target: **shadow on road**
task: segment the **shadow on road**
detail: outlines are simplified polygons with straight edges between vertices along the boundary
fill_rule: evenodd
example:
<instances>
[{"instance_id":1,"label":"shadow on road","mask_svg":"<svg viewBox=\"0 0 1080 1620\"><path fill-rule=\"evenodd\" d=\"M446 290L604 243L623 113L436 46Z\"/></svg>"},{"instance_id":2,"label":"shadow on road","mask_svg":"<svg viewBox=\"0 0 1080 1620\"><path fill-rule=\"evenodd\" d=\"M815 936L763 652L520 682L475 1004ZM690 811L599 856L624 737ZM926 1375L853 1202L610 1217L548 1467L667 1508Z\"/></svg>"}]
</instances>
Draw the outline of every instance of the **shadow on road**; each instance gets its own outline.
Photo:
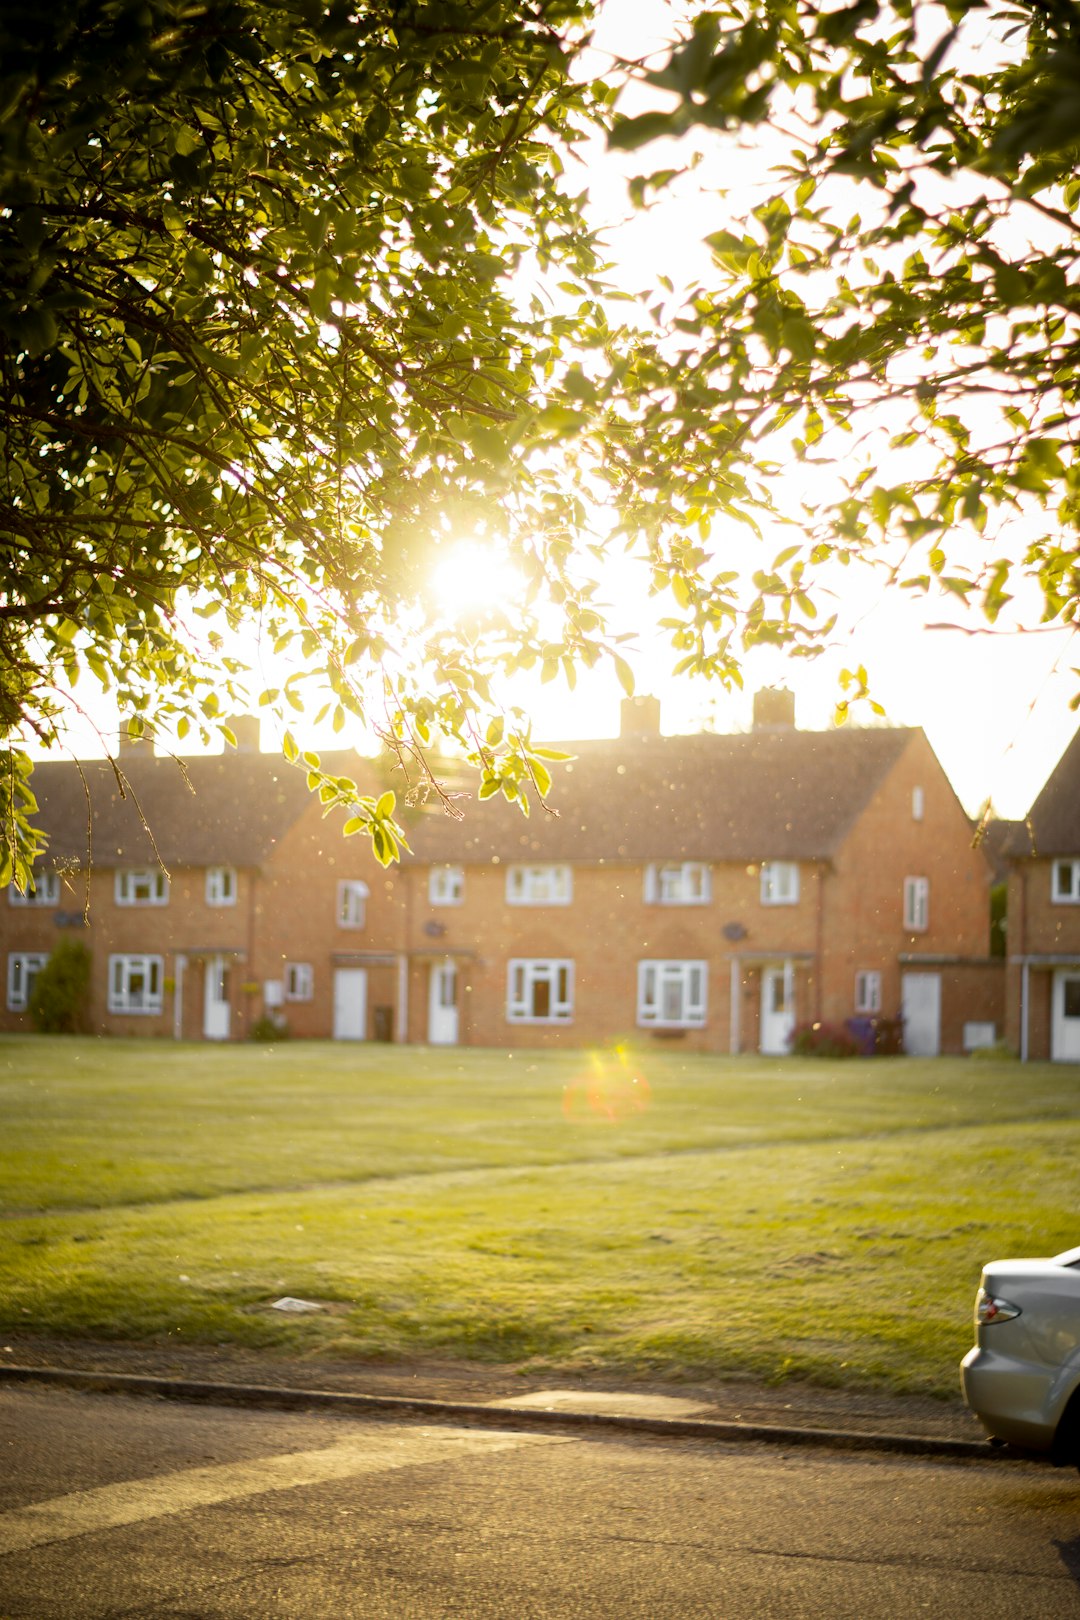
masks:
<instances>
[{"instance_id":1,"label":"shadow on road","mask_svg":"<svg viewBox=\"0 0 1080 1620\"><path fill-rule=\"evenodd\" d=\"M1056 1548L1062 1561L1075 1583L1080 1587L1080 1535L1068 1541L1055 1540L1053 1544Z\"/></svg>"}]
</instances>

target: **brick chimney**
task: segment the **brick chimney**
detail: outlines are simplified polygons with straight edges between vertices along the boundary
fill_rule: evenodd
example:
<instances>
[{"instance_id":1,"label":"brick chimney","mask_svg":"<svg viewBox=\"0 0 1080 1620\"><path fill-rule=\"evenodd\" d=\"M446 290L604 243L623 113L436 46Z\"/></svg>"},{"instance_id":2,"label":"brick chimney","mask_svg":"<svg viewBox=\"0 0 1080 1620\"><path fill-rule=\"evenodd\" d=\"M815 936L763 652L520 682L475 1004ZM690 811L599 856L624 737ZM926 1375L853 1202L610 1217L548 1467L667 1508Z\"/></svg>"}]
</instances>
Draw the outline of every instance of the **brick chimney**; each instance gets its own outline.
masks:
<instances>
[{"instance_id":1,"label":"brick chimney","mask_svg":"<svg viewBox=\"0 0 1080 1620\"><path fill-rule=\"evenodd\" d=\"M236 751L242 753L259 753L261 741L261 722L257 715L245 714L230 717L226 722L236 738Z\"/></svg>"},{"instance_id":2,"label":"brick chimney","mask_svg":"<svg viewBox=\"0 0 1080 1620\"><path fill-rule=\"evenodd\" d=\"M753 698L753 731L795 729L795 702L793 693L782 687L767 687L756 691Z\"/></svg>"},{"instance_id":3,"label":"brick chimney","mask_svg":"<svg viewBox=\"0 0 1080 1620\"><path fill-rule=\"evenodd\" d=\"M130 756L134 754L153 755L153 736L151 728L144 723L141 733L136 733L130 729L133 717L126 720L122 719L118 735L118 755Z\"/></svg>"},{"instance_id":4,"label":"brick chimney","mask_svg":"<svg viewBox=\"0 0 1080 1620\"><path fill-rule=\"evenodd\" d=\"M660 735L660 700L654 697L645 695L624 698L621 703L620 736L621 740L639 740Z\"/></svg>"}]
</instances>

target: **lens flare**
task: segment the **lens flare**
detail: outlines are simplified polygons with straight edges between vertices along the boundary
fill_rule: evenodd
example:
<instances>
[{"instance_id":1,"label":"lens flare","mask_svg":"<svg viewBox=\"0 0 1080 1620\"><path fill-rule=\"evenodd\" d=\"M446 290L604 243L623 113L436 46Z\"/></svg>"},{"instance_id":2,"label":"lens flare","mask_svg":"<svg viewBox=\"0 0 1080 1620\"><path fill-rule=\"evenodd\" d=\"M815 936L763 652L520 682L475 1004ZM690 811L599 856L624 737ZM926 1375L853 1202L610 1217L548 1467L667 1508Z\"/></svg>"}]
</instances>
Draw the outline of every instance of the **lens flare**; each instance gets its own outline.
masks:
<instances>
[{"instance_id":1,"label":"lens flare","mask_svg":"<svg viewBox=\"0 0 1080 1620\"><path fill-rule=\"evenodd\" d=\"M563 1090L562 1109L565 1119L574 1124L621 1124L647 1111L651 1097L648 1081L627 1046L621 1044L606 1052L594 1051L589 1055L587 1071L567 1084Z\"/></svg>"}]
</instances>

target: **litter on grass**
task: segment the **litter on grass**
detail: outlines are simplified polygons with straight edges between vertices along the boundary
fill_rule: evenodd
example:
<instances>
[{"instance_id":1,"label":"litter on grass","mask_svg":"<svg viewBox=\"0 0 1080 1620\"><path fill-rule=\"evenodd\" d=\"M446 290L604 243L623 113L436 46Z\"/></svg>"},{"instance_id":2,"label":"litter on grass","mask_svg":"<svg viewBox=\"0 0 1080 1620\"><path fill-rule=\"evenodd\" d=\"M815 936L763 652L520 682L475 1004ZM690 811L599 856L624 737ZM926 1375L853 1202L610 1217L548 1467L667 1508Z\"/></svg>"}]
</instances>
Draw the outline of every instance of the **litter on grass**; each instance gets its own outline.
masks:
<instances>
[{"instance_id":1,"label":"litter on grass","mask_svg":"<svg viewBox=\"0 0 1080 1620\"><path fill-rule=\"evenodd\" d=\"M285 1296L272 1303L271 1308L286 1313L299 1314L319 1312L325 1308L319 1303L289 1296Z\"/></svg>"}]
</instances>

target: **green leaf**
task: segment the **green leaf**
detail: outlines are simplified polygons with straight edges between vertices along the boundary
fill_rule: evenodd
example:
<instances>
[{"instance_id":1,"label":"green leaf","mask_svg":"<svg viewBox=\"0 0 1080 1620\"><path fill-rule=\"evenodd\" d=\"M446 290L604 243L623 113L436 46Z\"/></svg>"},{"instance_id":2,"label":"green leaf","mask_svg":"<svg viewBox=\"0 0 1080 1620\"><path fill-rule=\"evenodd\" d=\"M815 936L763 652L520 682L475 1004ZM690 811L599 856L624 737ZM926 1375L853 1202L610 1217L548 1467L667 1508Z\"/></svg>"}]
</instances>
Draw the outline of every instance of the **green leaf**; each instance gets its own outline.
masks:
<instances>
[{"instance_id":1,"label":"green leaf","mask_svg":"<svg viewBox=\"0 0 1080 1620\"><path fill-rule=\"evenodd\" d=\"M627 696L633 696L635 689L635 681L633 672L630 666L624 659L617 655L613 655L613 661L617 677L622 688Z\"/></svg>"}]
</instances>

